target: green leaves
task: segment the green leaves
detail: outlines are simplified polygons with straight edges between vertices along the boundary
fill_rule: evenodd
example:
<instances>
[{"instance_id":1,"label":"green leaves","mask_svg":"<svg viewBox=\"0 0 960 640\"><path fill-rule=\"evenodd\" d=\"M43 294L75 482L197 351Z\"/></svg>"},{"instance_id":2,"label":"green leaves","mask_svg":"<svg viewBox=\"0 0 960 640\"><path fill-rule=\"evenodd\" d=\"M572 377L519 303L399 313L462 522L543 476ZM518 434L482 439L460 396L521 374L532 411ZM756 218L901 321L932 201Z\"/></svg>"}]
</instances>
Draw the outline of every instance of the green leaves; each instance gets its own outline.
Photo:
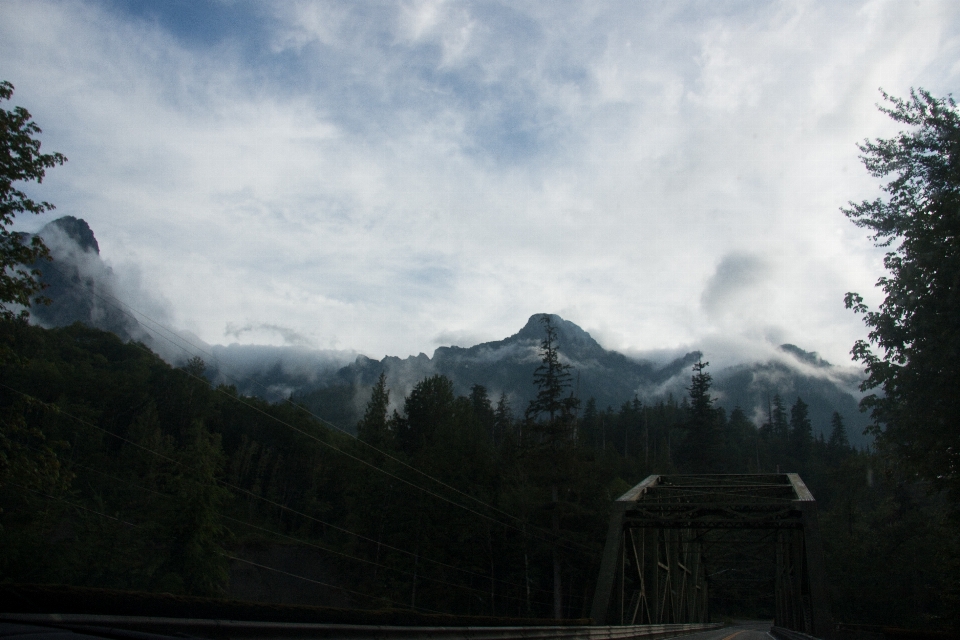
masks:
<instances>
[{"instance_id":1,"label":"green leaves","mask_svg":"<svg viewBox=\"0 0 960 640\"><path fill-rule=\"evenodd\" d=\"M860 406L871 411L880 446L929 480L960 494L960 430L956 423L960 402L955 390L960 384L960 111L952 98L935 98L923 90L912 91L906 100L882 94L889 106L880 108L894 120L911 127L891 138L860 144L864 164L873 176L889 180L883 187L888 197L851 205L842 212L861 228L869 229L877 246L892 246L883 263L889 274L876 283L886 296L877 311L870 310L857 293L847 293L845 306L862 315L869 330L868 341L857 341L851 354L865 365L868 376L861 389L879 391L865 398Z\"/></svg>"},{"instance_id":2,"label":"green leaves","mask_svg":"<svg viewBox=\"0 0 960 640\"><path fill-rule=\"evenodd\" d=\"M40 238L34 237L26 244L21 236L8 230L16 214L25 213L37 214L53 209L53 205L44 201L36 202L13 184L19 182L42 182L46 169L62 164L68 159L60 153L44 154L40 152L41 142L35 137L42 131L31 119L31 114L22 107L16 107L11 111L0 108L0 318L11 319L16 315L25 317L33 294L41 290L39 271L26 266L42 259L49 259L49 252ZM14 88L8 81L0 81L0 102L11 99ZM22 308L18 315L13 309L18 306Z\"/></svg>"}]
</instances>

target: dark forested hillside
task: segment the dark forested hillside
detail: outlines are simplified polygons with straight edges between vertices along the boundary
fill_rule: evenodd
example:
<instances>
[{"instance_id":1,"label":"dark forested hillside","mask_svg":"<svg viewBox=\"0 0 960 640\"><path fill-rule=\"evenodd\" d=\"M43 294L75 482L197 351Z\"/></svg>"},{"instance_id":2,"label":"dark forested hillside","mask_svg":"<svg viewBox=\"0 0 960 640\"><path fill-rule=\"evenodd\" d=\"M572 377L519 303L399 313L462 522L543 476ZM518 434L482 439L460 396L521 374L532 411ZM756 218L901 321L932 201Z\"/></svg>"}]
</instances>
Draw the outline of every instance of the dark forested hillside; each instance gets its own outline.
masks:
<instances>
[{"instance_id":1,"label":"dark forested hillside","mask_svg":"<svg viewBox=\"0 0 960 640\"><path fill-rule=\"evenodd\" d=\"M517 405L477 384L464 395L448 377L434 374L417 381L406 395L396 398L383 379L374 380L358 426L360 440L332 431L295 403L274 404L207 383L199 359L175 369L143 346L82 325L46 330L15 321L2 326L3 360L0 364L0 575L5 582L44 582L366 608L400 607L462 614L583 617L588 612L611 500L650 473L799 471L819 501L834 614L842 621L931 625L947 613L939 591L953 571L941 553L955 543L945 522L945 506L911 484L881 458L852 449L842 416L835 414L827 437L815 434L806 402L773 396L768 420L758 429L741 410L726 411L715 403L707 363L687 372L689 393L680 398L634 399L606 409L590 397L578 407L561 360L554 381L544 380L542 342L530 380L516 382L544 395L541 404ZM745 601L721 600L716 615L770 615L768 594ZM719 577L713 587L718 597L728 588Z\"/></svg>"},{"instance_id":2,"label":"dark forested hillside","mask_svg":"<svg viewBox=\"0 0 960 640\"><path fill-rule=\"evenodd\" d=\"M834 614L843 621L935 626L948 615L956 544L942 497L925 491L889 460L866 451L850 377L813 354L786 344L775 359L713 372L697 351L659 366L605 350L578 326L557 316L536 315L513 337L468 348L442 347L429 357L344 360L344 354L314 354L277 348L207 347L208 363L187 353L162 359L150 349L161 342L112 297L112 272L100 262L93 232L79 219L62 219L44 231L56 260L45 277L59 303L33 309L48 330L18 321L4 323L0 383L0 575L5 582L44 582L359 608L406 608L470 615L583 617L589 609L610 501L650 473L714 473L799 472L819 501ZM743 595L720 576L712 584L716 615L770 615L769 594Z\"/></svg>"}]
</instances>

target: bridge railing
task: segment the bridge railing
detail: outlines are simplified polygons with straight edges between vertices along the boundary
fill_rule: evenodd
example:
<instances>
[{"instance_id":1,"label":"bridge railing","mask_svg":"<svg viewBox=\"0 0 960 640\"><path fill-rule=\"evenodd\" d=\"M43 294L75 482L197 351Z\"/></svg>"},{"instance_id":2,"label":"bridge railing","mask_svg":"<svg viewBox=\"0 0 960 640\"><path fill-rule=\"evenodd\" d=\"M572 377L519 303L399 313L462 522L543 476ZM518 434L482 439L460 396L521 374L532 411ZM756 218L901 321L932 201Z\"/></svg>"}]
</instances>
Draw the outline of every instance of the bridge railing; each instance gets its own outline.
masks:
<instances>
[{"instance_id":1,"label":"bridge railing","mask_svg":"<svg viewBox=\"0 0 960 640\"><path fill-rule=\"evenodd\" d=\"M145 640L147 633L154 640L181 638L186 635L200 638L294 640L314 639L385 640L503 640L516 638L534 640L619 640L664 638L720 628L721 623L612 626L522 626L490 627L439 627L259 622L224 620L66 614L0 614L0 632L4 625L29 625L35 627L71 631L75 633L115 640Z\"/></svg>"}]
</instances>

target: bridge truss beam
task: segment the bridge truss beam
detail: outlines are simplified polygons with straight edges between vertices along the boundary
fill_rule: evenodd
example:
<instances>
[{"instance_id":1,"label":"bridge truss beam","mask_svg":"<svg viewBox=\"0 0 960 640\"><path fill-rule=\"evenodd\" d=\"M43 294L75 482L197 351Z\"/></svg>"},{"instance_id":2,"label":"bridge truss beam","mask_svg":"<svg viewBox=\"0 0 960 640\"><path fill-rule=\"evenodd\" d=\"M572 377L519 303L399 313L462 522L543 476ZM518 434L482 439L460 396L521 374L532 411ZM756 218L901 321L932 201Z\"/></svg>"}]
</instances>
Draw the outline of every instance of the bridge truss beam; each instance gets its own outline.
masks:
<instances>
[{"instance_id":1,"label":"bridge truss beam","mask_svg":"<svg viewBox=\"0 0 960 640\"><path fill-rule=\"evenodd\" d=\"M768 580L773 592L775 625L819 637L829 637L832 627L825 594L824 566L815 500L797 474L754 474L746 475L652 475L614 502L591 615L596 624L665 624L710 622L710 585ZM773 576L761 576L765 568L772 569Z\"/></svg>"}]
</instances>

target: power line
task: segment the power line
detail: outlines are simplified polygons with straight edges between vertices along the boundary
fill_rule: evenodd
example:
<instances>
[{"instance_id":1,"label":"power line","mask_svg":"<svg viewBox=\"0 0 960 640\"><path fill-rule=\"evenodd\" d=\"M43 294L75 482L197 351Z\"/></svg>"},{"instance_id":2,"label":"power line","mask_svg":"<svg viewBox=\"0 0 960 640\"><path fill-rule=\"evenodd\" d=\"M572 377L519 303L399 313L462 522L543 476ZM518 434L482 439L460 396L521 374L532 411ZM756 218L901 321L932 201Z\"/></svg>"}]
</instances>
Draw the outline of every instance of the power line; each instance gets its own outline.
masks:
<instances>
[{"instance_id":1,"label":"power line","mask_svg":"<svg viewBox=\"0 0 960 640\"><path fill-rule=\"evenodd\" d=\"M52 500L56 500L80 510L96 514L105 518L119 522L125 525L137 528L143 528L139 525L123 520L118 517L111 516L90 508L70 502L60 497L50 495L13 482L8 482L7 484L30 492Z\"/></svg>"},{"instance_id":2,"label":"power line","mask_svg":"<svg viewBox=\"0 0 960 640\"><path fill-rule=\"evenodd\" d=\"M343 552L303 539L259 526L247 521L220 513L220 517L242 525L332 554L352 560L409 576L415 576L410 571L390 566ZM72 461L71 466L83 468L115 481L175 501L176 496L118 478L101 470ZM419 579L487 595L488 591L427 576L420 575ZM428 558L420 557L420 560L473 575L487 581L492 579L487 576ZM361 539L373 542L373 540L311 517L268 500L270 504L286 508L294 513L311 519ZM411 552L383 543L376 543L387 548L413 557ZM519 584L493 579L508 586L523 587ZM521 601L523 598L500 594L504 598ZM539 601L532 601L538 604L547 605L550 603ZM232 488L237 488L227 483L222 483ZM256 495L245 491L254 498Z\"/></svg>"},{"instance_id":3,"label":"power line","mask_svg":"<svg viewBox=\"0 0 960 640\"><path fill-rule=\"evenodd\" d=\"M326 587L338 589L352 594L359 595L375 600L384 600L390 604L396 604L388 598L383 598L372 596L343 587L327 583L258 563L226 554L220 554L231 560L274 572ZM415 607L413 608L433 613L444 615L445 613L424 607Z\"/></svg>"},{"instance_id":4,"label":"power line","mask_svg":"<svg viewBox=\"0 0 960 640\"><path fill-rule=\"evenodd\" d=\"M536 530L543 531L547 536L532 534L526 528L527 523L521 518L501 510L426 473L390 454L381 450L349 433L338 426L317 416L301 405L285 400L299 410L305 412L323 424L328 425L352 438L370 449L428 479L495 512L521 523L522 527L503 522L438 494L353 455L246 402L240 396L231 394L220 388L213 389L307 437L364 465L450 504L458 507L480 517L551 544L557 544L561 546L574 545L589 551L594 551L589 546L557 536L535 525L529 525ZM169 334L216 359L214 355L191 343L157 321L131 307L114 296L91 291L91 294L112 305L135 320L133 313L138 314ZM161 338L188 354L190 350L166 336L157 334ZM188 371L180 369L189 376L209 386L209 381ZM149 349L133 341L135 346L153 354ZM54 266L53 268L66 278L64 272ZM237 381L232 376L226 375L231 379ZM255 381L260 387L264 386Z\"/></svg>"},{"instance_id":5,"label":"power line","mask_svg":"<svg viewBox=\"0 0 960 640\"><path fill-rule=\"evenodd\" d=\"M224 553L220 553L221 556L234 561L251 565L267 570L330 588L337 589L375 601L385 601L390 604L395 604L390 599L377 596L373 596L344 587L316 580L271 567ZM8 484L52 500L56 500L74 508L139 529L142 525L135 524L84 506L76 504L59 497L50 495L15 483L11 482ZM444 613L423 607L418 608L433 613Z\"/></svg>"},{"instance_id":6,"label":"power line","mask_svg":"<svg viewBox=\"0 0 960 640\"><path fill-rule=\"evenodd\" d=\"M303 405L295 403L288 397L282 400L289 404L299 411L306 413L318 421L352 438L366 447L400 465L462 496L506 517L522 522L521 518L493 506L417 468L389 453L359 438L355 435L335 424L315 414ZM231 375L222 371L215 355L191 342L152 318L128 305L114 296L108 294L104 294L119 305L149 321L155 326L155 331L160 330L187 344L202 353L206 354L217 361L218 371L223 375L235 383L240 383L238 379ZM180 349L189 353L185 347L164 336L158 336ZM256 379L252 379L253 383L265 391L269 390ZM204 378L200 379L209 384ZM93 293L99 297L101 294Z\"/></svg>"},{"instance_id":7,"label":"power line","mask_svg":"<svg viewBox=\"0 0 960 640\"><path fill-rule=\"evenodd\" d=\"M458 584L419 574L415 574L409 571L389 566L373 561L361 558L327 548L317 544L292 536L264 528L242 520L223 515L227 519L261 531L303 544L337 555L360 562L372 565L408 576L412 576L416 580L424 580L446 586L458 588L468 591L485 595L490 595L487 591L464 585ZM525 602L525 598L500 594L500 597ZM545 606L551 604L546 602L532 600L531 602ZM506 583L518 587L523 586L515 583ZM485 580L490 580L485 576L480 576ZM428 560L423 558L419 559Z\"/></svg>"},{"instance_id":8,"label":"power line","mask_svg":"<svg viewBox=\"0 0 960 640\"><path fill-rule=\"evenodd\" d=\"M412 557L416 554L361 535L274 501L228 482L214 479L214 484L218 484L294 514L344 533ZM31 401L42 405L55 412L66 416L84 425L97 430L189 470L196 470L181 462L71 414L56 406L52 405L0 382L1 386L21 395ZM408 575L414 575L409 572L330 549L311 542L262 528L256 525L221 514L224 518L314 547L338 555ZM504 585L522 588L520 584L501 580L426 557L420 557L421 560L478 577L484 580L492 580ZM472 587L421 576L422 579L481 593L488 593ZM101 471L78 463L71 464L96 472L119 482L127 482ZM144 487L138 486L144 490L169 498L175 497ZM517 597L501 594L503 598L521 600ZM549 604L544 602L534 601L538 604Z\"/></svg>"}]
</instances>

